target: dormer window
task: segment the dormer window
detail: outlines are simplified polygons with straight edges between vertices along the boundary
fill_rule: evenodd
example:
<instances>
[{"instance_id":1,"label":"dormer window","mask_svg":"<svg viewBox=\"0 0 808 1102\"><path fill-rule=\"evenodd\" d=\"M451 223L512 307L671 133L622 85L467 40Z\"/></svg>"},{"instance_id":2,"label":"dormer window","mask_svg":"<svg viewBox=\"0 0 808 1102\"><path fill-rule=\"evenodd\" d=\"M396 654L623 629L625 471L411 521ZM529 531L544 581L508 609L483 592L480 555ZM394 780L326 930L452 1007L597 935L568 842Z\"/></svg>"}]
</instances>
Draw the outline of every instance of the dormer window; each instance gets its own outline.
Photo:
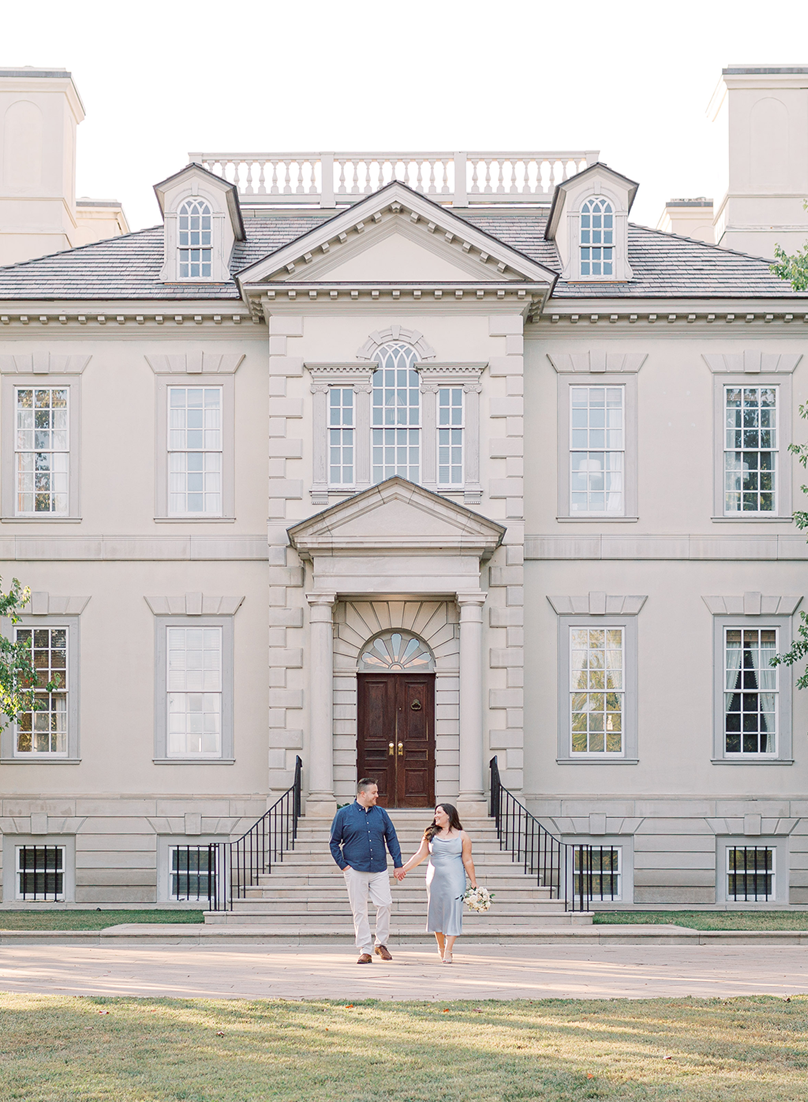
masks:
<instances>
[{"instance_id":1,"label":"dormer window","mask_svg":"<svg viewBox=\"0 0 808 1102\"><path fill-rule=\"evenodd\" d=\"M602 197L594 197L586 200L581 207L580 218L580 278L595 277L612 277L614 273L614 211L610 201Z\"/></svg>"},{"instance_id":2,"label":"dormer window","mask_svg":"<svg viewBox=\"0 0 808 1102\"><path fill-rule=\"evenodd\" d=\"M209 204L203 199L194 197L187 200L179 208L178 217L179 279L210 279L212 275L212 213Z\"/></svg>"}]
</instances>

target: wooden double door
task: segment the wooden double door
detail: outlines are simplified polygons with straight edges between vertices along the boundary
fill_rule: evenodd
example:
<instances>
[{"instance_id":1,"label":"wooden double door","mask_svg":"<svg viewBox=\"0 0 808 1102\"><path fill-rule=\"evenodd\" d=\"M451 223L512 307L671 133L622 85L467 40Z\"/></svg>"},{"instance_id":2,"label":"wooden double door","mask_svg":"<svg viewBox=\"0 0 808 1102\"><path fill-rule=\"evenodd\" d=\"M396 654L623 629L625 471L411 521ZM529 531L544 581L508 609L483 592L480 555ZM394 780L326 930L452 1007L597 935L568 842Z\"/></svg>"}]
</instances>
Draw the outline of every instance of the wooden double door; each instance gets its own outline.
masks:
<instances>
[{"instance_id":1,"label":"wooden double door","mask_svg":"<svg viewBox=\"0 0 808 1102\"><path fill-rule=\"evenodd\" d=\"M374 778L379 783L379 805L396 808L434 806L435 742L435 673L358 673L357 714L357 776Z\"/></svg>"}]
</instances>

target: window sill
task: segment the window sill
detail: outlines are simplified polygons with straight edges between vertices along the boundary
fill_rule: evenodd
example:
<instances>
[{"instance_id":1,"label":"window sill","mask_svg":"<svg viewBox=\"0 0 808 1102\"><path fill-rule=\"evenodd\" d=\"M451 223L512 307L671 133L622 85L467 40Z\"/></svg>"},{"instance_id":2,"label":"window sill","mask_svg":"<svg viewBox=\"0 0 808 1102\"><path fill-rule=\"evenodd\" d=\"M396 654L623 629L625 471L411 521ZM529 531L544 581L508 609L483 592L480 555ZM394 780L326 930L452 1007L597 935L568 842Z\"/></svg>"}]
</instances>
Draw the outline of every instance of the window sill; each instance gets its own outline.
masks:
<instances>
[{"instance_id":1,"label":"window sill","mask_svg":"<svg viewBox=\"0 0 808 1102\"><path fill-rule=\"evenodd\" d=\"M570 764L577 765L635 765L639 763L639 758L616 757L604 757L589 756L573 757L556 757L557 764L564 765Z\"/></svg>"},{"instance_id":2,"label":"window sill","mask_svg":"<svg viewBox=\"0 0 808 1102\"><path fill-rule=\"evenodd\" d=\"M790 515L784 516L765 516L757 514L740 514L729 516L715 516L711 517L711 521L715 523L773 523L790 524L794 521Z\"/></svg>"},{"instance_id":3,"label":"window sill","mask_svg":"<svg viewBox=\"0 0 808 1102\"><path fill-rule=\"evenodd\" d=\"M0 765L40 765L44 764L53 765L60 765L64 764L73 765L80 764L82 759L75 757L52 757L43 755L40 757L33 756L27 757L17 756L19 757L0 758Z\"/></svg>"},{"instance_id":4,"label":"window sill","mask_svg":"<svg viewBox=\"0 0 808 1102\"><path fill-rule=\"evenodd\" d=\"M153 763L161 765L185 765L189 764L200 765L231 765L235 764L235 759L231 758L197 758L191 757L187 758L174 757L170 758L153 758Z\"/></svg>"},{"instance_id":5,"label":"window sill","mask_svg":"<svg viewBox=\"0 0 808 1102\"><path fill-rule=\"evenodd\" d=\"M733 758L728 757L717 759L711 759L711 764L717 765L740 766L777 766L782 765L789 766L795 764L795 759L786 759L766 757L756 758L750 755L748 758L744 757Z\"/></svg>"},{"instance_id":6,"label":"window sill","mask_svg":"<svg viewBox=\"0 0 808 1102\"><path fill-rule=\"evenodd\" d=\"M82 517L78 516L71 516L67 517L47 515L31 515L29 516L10 516L0 518L1 522L5 524L12 523L33 523L37 524L48 523L53 523L62 524L69 523L78 524L82 522Z\"/></svg>"},{"instance_id":7,"label":"window sill","mask_svg":"<svg viewBox=\"0 0 808 1102\"><path fill-rule=\"evenodd\" d=\"M153 519L155 523L176 523L183 524L188 523L197 524L202 523L227 524L231 524L235 523L235 517L220 517L214 516L208 517L202 516L190 515L188 516L154 517Z\"/></svg>"},{"instance_id":8,"label":"window sill","mask_svg":"<svg viewBox=\"0 0 808 1102\"><path fill-rule=\"evenodd\" d=\"M591 523L595 522L606 523L635 523L639 521L639 516L629 516L602 514L594 515L566 516L556 516L557 521L561 523Z\"/></svg>"}]
</instances>

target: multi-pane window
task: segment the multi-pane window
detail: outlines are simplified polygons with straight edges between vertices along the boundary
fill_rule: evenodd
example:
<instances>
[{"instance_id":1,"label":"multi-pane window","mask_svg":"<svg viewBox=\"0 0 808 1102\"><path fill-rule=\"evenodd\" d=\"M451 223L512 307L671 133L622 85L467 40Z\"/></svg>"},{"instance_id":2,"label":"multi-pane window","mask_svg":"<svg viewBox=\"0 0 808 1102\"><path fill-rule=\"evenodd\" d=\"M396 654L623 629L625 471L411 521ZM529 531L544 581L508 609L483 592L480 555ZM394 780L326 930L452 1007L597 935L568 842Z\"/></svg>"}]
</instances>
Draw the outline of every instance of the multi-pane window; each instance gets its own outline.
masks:
<instances>
[{"instance_id":1,"label":"multi-pane window","mask_svg":"<svg viewBox=\"0 0 808 1102\"><path fill-rule=\"evenodd\" d=\"M169 851L170 869L169 897L173 900L184 901L215 898L216 848L213 844L204 846L181 846L171 847Z\"/></svg>"},{"instance_id":2,"label":"multi-pane window","mask_svg":"<svg viewBox=\"0 0 808 1102\"><path fill-rule=\"evenodd\" d=\"M329 456L329 482L331 486L351 486L354 482L355 445L355 413L354 390L349 387L334 387L329 389L328 424Z\"/></svg>"},{"instance_id":3,"label":"multi-pane window","mask_svg":"<svg viewBox=\"0 0 808 1102\"><path fill-rule=\"evenodd\" d=\"M69 441L68 418L68 389L55 387L19 387L15 393L16 417L15 450L17 515L37 514L66 515L68 510Z\"/></svg>"},{"instance_id":4,"label":"multi-pane window","mask_svg":"<svg viewBox=\"0 0 808 1102\"><path fill-rule=\"evenodd\" d=\"M212 218L210 206L203 199L193 198L184 202L180 208L178 214L179 275L182 279L192 278L210 278L212 274Z\"/></svg>"},{"instance_id":5,"label":"multi-pane window","mask_svg":"<svg viewBox=\"0 0 808 1102\"><path fill-rule=\"evenodd\" d=\"M169 455L169 512L173 515L201 515L220 516L222 512L222 387L169 387L168 445Z\"/></svg>"},{"instance_id":6,"label":"multi-pane window","mask_svg":"<svg viewBox=\"0 0 808 1102\"><path fill-rule=\"evenodd\" d=\"M463 387L442 387L438 389L437 417L438 445L437 484L443 487L462 485L464 480L463 469L464 401Z\"/></svg>"},{"instance_id":7,"label":"multi-pane window","mask_svg":"<svg viewBox=\"0 0 808 1102\"><path fill-rule=\"evenodd\" d=\"M580 254L581 277L597 276L612 276L614 272L614 216L612 204L604 197L588 198L581 207L580 218Z\"/></svg>"},{"instance_id":8,"label":"multi-pane window","mask_svg":"<svg viewBox=\"0 0 808 1102\"><path fill-rule=\"evenodd\" d=\"M619 754L623 753L624 681L624 629L620 627L574 627L570 629L571 663L570 707L572 740L571 748L572 754Z\"/></svg>"},{"instance_id":9,"label":"multi-pane window","mask_svg":"<svg viewBox=\"0 0 808 1102\"><path fill-rule=\"evenodd\" d=\"M191 756L216 757L221 755L222 702L222 629L218 627L167 627L167 710L168 734L167 757L182 757Z\"/></svg>"},{"instance_id":10,"label":"multi-pane window","mask_svg":"<svg viewBox=\"0 0 808 1102\"><path fill-rule=\"evenodd\" d=\"M397 475L414 482L420 482L421 395L419 373L412 368L417 354L412 347L395 341L380 348L376 355L379 365L373 376L371 445L372 477L375 484Z\"/></svg>"},{"instance_id":11,"label":"multi-pane window","mask_svg":"<svg viewBox=\"0 0 808 1102\"><path fill-rule=\"evenodd\" d=\"M621 879L622 847L585 845L574 845L574 891L577 897L583 896L595 901L609 901L621 899Z\"/></svg>"},{"instance_id":12,"label":"multi-pane window","mask_svg":"<svg viewBox=\"0 0 808 1102\"><path fill-rule=\"evenodd\" d=\"M724 513L774 513L776 509L777 403L777 387L726 386L724 390L725 404L724 479Z\"/></svg>"},{"instance_id":13,"label":"multi-pane window","mask_svg":"<svg viewBox=\"0 0 808 1102\"><path fill-rule=\"evenodd\" d=\"M775 899L775 847L757 846L748 846L738 847L730 846L726 848L727 860L727 901L768 901Z\"/></svg>"},{"instance_id":14,"label":"multi-pane window","mask_svg":"<svg viewBox=\"0 0 808 1102\"><path fill-rule=\"evenodd\" d=\"M778 686L778 670L769 663L777 652L777 629L728 627L725 631L724 727L726 754L774 754L776 750Z\"/></svg>"},{"instance_id":15,"label":"multi-pane window","mask_svg":"<svg viewBox=\"0 0 808 1102\"><path fill-rule=\"evenodd\" d=\"M621 386L575 386L570 388L571 406L571 472L570 476L571 494L570 507L571 513L607 513L622 514L624 510L625 422L625 388Z\"/></svg>"},{"instance_id":16,"label":"multi-pane window","mask_svg":"<svg viewBox=\"0 0 808 1102\"><path fill-rule=\"evenodd\" d=\"M44 627L40 628L15 628L16 640L25 644L36 672L36 682L34 695L37 708L22 712L17 718L15 753L22 755L66 755L68 747L67 628ZM49 685L56 686L52 691L47 690Z\"/></svg>"},{"instance_id":17,"label":"multi-pane window","mask_svg":"<svg viewBox=\"0 0 808 1102\"><path fill-rule=\"evenodd\" d=\"M65 846L49 846L25 845L16 847L16 899L27 901L64 901Z\"/></svg>"}]
</instances>

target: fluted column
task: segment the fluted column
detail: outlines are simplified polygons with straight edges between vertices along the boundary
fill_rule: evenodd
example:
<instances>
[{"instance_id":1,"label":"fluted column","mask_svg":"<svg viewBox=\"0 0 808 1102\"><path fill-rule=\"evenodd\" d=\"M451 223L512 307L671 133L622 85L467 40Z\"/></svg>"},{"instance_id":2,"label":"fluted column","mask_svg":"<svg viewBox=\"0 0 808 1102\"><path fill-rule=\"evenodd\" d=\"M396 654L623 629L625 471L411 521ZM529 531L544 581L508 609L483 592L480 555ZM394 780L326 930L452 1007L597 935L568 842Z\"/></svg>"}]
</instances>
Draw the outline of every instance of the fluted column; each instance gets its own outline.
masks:
<instances>
[{"instance_id":1,"label":"fluted column","mask_svg":"<svg viewBox=\"0 0 808 1102\"><path fill-rule=\"evenodd\" d=\"M308 760L303 763L307 773L309 794L306 803L306 815L330 816L337 810L333 789L333 609L336 596L332 593L310 593L306 595L310 610L309 688L310 710L310 730Z\"/></svg>"},{"instance_id":2,"label":"fluted column","mask_svg":"<svg viewBox=\"0 0 808 1102\"><path fill-rule=\"evenodd\" d=\"M458 804L468 813L485 814L483 745L483 606L486 599L485 592L457 593L457 601L460 611L460 658L459 795Z\"/></svg>"}]
</instances>

